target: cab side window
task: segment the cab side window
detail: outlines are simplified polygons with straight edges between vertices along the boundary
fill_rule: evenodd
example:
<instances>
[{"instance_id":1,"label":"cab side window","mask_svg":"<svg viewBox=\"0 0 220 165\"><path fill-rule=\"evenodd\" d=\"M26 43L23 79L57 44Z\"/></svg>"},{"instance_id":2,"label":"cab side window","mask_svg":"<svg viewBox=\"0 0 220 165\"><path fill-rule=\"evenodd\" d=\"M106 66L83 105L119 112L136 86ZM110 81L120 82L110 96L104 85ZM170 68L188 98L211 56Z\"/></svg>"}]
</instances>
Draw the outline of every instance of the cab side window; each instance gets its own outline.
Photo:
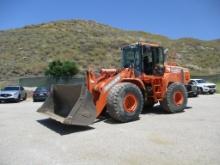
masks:
<instances>
[{"instance_id":1,"label":"cab side window","mask_svg":"<svg viewBox=\"0 0 220 165\"><path fill-rule=\"evenodd\" d=\"M143 69L146 74L152 74L153 62L153 60L152 51L150 47L145 47L147 46L143 47Z\"/></svg>"}]
</instances>

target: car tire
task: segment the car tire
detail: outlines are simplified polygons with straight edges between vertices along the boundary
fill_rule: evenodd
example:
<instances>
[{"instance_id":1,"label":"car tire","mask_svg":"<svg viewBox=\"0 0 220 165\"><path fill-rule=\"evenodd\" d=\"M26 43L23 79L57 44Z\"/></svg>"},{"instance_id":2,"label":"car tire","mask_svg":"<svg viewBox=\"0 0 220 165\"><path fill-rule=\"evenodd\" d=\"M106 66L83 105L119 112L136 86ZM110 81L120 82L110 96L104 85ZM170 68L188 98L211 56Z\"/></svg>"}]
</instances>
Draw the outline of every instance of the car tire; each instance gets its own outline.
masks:
<instances>
[{"instance_id":1,"label":"car tire","mask_svg":"<svg viewBox=\"0 0 220 165\"><path fill-rule=\"evenodd\" d=\"M203 89L201 87L197 90L199 90L199 94L204 94Z\"/></svg>"},{"instance_id":2,"label":"car tire","mask_svg":"<svg viewBox=\"0 0 220 165\"><path fill-rule=\"evenodd\" d=\"M28 99L27 98L27 94L25 92L25 95L23 99L24 100Z\"/></svg>"},{"instance_id":3,"label":"car tire","mask_svg":"<svg viewBox=\"0 0 220 165\"><path fill-rule=\"evenodd\" d=\"M21 95L19 95L18 98L15 99L16 104L17 103L21 101Z\"/></svg>"},{"instance_id":4,"label":"car tire","mask_svg":"<svg viewBox=\"0 0 220 165\"><path fill-rule=\"evenodd\" d=\"M196 92L197 93L193 93L192 96L194 97L198 97L198 93Z\"/></svg>"}]
</instances>

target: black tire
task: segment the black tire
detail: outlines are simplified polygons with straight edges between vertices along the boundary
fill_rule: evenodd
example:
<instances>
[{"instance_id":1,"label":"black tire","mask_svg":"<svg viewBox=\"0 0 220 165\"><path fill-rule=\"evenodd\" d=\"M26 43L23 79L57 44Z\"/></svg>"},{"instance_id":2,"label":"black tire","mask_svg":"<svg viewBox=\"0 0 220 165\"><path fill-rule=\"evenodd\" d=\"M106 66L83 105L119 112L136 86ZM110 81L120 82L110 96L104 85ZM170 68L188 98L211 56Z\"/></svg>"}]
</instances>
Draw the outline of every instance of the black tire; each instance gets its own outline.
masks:
<instances>
[{"instance_id":1,"label":"black tire","mask_svg":"<svg viewBox=\"0 0 220 165\"><path fill-rule=\"evenodd\" d=\"M25 95L23 99L24 100L28 99L27 98L27 94L25 92Z\"/></svg>"},{"instance_id":2,"label":"black tire","mask_svg":"<svg viewBox=\"0 0 220 165\"><path fill-rule=\"evenodd\" d=\"M212 91L209 91L209 94L214 94L216 92Z\"/></svg>"},{"instance_id":3,"label":"black tire","mask_svg":"<svg viewBox=\"0 0 220 165\"><path fill-rule=\"evenodd\" d=\"M127 122L131 121L136 120L139 118L139 114L140 114L143 108L143 96L140 89L135 85L131 83L127 82L125 82L117 84L113 87L112 87L109 93L107 100L107 111L110 116L115 120L121 122ZM137 103L134 109L134 111L130 112L128 112L126 111L123 103L125 98L128 94L130 94L134 96L136 100L136 104Z\"/></svg>"},{"instance_id":4,"label":"black tire","mask_svg":"<svg viewBox=\"0 0 220 165\"><path fill-rule=\"evenodd\" d=\"M198 97L198 93L196 92L197 93L193 93L192 96L194 97Z\"/></svg>"},{"instance_id":5,"label":"black tire","mask_svg":"<svg viewBox=\"0 0 220 165\"><path fill-rule=\"evenodd\" d=\"M17 103L21 101L21 97L20 94L17 99L15 99L16 104Z\"/></svg>"},{"instance_id":6,"label":"black tire","mask_svg":"<svg viewBox=\"0 0 220 165\"><path fill-rule=\"evenodd\" d=\"M199 90L199 94L204 94L203 90L200 86Z\"/></svg>"},{"instance_id":7,"label":"black tire","mask_svg":"<svg viewBox=\"0 0 220 165\"><path fill-rule=\"evenodd\" d=\"M187 94L187 93L186 89L184 85L180 83L172 83L168 88L164 98L162 102L161 103L162 106L165 111L172 113L180 112L184 110L187 104L188 99ZM174 98L174 96L176 92L181 93L179 94L183 96L182 97L183 101L179 104L181 105L176 105Z\"/></svg>"}]
</instances>

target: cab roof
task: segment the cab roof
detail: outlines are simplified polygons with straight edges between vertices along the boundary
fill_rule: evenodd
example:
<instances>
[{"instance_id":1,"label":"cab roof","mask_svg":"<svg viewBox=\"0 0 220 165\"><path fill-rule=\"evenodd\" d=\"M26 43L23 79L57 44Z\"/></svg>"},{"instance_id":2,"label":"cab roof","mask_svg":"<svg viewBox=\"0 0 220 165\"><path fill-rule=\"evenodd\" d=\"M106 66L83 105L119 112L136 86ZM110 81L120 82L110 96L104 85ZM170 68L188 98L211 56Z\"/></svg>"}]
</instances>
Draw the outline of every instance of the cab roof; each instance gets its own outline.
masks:
<instances>
[{"instance_id":1,"label":"cab roof","mask_svg":"<svg viewBox=\"0 0 220 165\"><path fill-rule=\"evenodd\" d=\"M198 79L189 79L192 80L196 81L199 80L203 80L205 79L200 79L196 78Z\"/></svg>"},{"instance_id":2,"label":"cab roof","mask_svg":"<svg viewBox=\"0 0 220 165\"><path fill-rule=\"evenodd\" d=\"M122 48L126 48L125 47L138 45L145 46L157 47L161 47L162 46L158 43L154 42L144 42L140 41L140 42L133 43L128 45L123 46Z\"/></svg>"},{"instance_id":3,"label":"cab roof","mask_svg":"<svg viewBox=\"0 0 220 165\"><path fill-rule=\"evenodd\" d=\"M161 45L159 43L153 42L137 42L136 44L148 46L156 47L160 47Z\"/></svg>"}]
</instances>

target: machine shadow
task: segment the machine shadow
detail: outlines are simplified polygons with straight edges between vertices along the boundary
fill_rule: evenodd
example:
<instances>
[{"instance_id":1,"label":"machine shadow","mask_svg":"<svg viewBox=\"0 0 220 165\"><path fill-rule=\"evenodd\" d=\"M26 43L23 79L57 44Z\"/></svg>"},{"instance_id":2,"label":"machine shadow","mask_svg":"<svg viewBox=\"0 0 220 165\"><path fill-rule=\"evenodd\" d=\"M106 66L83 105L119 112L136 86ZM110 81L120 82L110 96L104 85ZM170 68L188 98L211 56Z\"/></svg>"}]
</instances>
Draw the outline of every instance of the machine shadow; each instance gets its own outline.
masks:
<instances>
[{"instance_id":1,"label":"machine shadow","mask_svg":"<svg viewBox=\"0 0 220 165\"><path fill-rule=\"evenodd\" d=\"M172 115L186 112L184 111L178 112L176 113L171 113L164 111L162 107L159 105L157 105L153 107L148 108L150 107L144 107L141 114L154 114L167 115L171 115L172 114ZM187 107L184 108L186 109L191 109L192 107L191 106L187 106Z\"/></svg>"},{"instance_id":2,"label":"machine shadow","mask_svg":"<svg viewBox=\"0 0 220 165\"><path fill-rule=\"evenodd\" d=\"M141 114L166 114L164 115L171 114L163 110L161 106L159 105L157 105L153 107L144 107Z\"/></svg>"},{"instance_id":3,"label":"machine shadow","mask_svg":"<svg viewBox=\"0 0 220 165\"><path fill-rule=\"evenodd\" d=\"M98 119L98 120L93 123L104 122L110 124L124 124L122 123L121 123L117 121L116 121L113 119L107 114L104 115L99 118Z\"/></svg>"},{"instance_id":4,"label":"machine shadow","mask_svg":"<svg viewBox=\"0 0 220 165\"><path fill-rule=\"evenodd\" d=\"M160 115L173 115L178 114L186 112L184 111L175 113L171 113L164 111L160 105L156 105L156 106L150 108L148 107L144 107L141 114L144 115L146 114L147 115L155 114ZM116 121L111 118L112 117L107 116L106 118L101 118L103 119L98 121L98 122L102 121L109 124L127 124L125 123L121 123ZM188 110L186 109L191 109L192 107L190 106L188 106L184 109ZM139 120L133 120L135 121L131 121L134 122Z\"/></svg>"},{"instance_id":5,"label":"machine shadow","mask_svg":"<svg viewBox=\"0 0 220 165\"><path fill-rule=\"evenodd\" d=\"M56 121L49 118L47 119L45 119L37 120L37 122L44 126L61 135L66 135L68 134L80 132L87 131L94 129L93 127L89 126L84 126L66 125L62 124ZM148 115L152 114L167 115L174 115L174 114L166 112L167 111L164 111L160 105L157 105L151 108L147 107L145 107L143 108L142 115L148 114ZM109 116L110 115L105 114L97 119L94 123L104 122L110 124L127 124L116 121ZM187 106L185 109L187 110L192 108L191 106ZM184 111L176 113L175 114L181 113L184 113ZM139 120L135 120L131 122L135 122Z\"/></svg>"},{"instance_id":6,"label":"machine shadow","mask_svg":"<svg viewBox=\"0 0 220 165\"><path fill-rule=\"evenodd\" d=\"M105 118L107 119L103 121L106 123L111 124L119 124L117 125L121 124L125 124L127 123L122 123L115 120L111 118ZM133 122L133 121L132 120L132 122Z\"/></svg>"},{"instance_id":7,"label":"machine shadow","mask_svg":"<svg viewBox=\"0 0 220 165\"><path fill-rule=\"evenodd\" d=\"M81 126L69 125L65 125L58 122L49 118L47 119L45 119L37 120L37 122L44 126L61 135L66 135L68 134L80 132L87 131L94 129L93 127L87 126Z\"/></svg>"}]
</instances>

